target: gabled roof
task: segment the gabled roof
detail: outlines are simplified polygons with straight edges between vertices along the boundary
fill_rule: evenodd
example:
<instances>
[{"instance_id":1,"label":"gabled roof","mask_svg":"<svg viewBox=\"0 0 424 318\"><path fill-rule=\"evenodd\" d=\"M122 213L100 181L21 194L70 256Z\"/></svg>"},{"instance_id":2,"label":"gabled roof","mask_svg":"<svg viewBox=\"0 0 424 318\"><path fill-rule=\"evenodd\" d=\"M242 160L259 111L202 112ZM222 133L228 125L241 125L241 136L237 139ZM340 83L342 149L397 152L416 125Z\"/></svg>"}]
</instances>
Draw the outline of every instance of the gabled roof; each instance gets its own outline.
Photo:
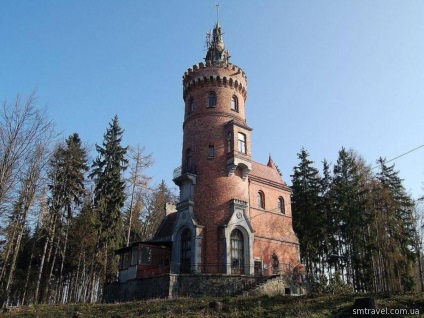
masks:
<instances>
[{"instance_id":1,"label":"gabled roof","mask_svg":"<svg viewBox=\"0 0 424 318\"><path fill-rule=\"evenodd\" d=\"M171 241L173 227L177 219L177 214L178 213L175 212L168 214L162 222L158 230L154 236L151 241Z\"/></svg>"},{"instance_id":2,"label":"gabled roof","mask_svg":"<svg viewBox=\"0 0 424 318\"><path fill-rule=\"evenodd\" d=\"M249 174L249 176L255 177L269 181L285 185L285 183L279 173L272 161L271 158L268 164L269 165L265 165L252 161L252 170Z\"/></svg>"}]
</instances>

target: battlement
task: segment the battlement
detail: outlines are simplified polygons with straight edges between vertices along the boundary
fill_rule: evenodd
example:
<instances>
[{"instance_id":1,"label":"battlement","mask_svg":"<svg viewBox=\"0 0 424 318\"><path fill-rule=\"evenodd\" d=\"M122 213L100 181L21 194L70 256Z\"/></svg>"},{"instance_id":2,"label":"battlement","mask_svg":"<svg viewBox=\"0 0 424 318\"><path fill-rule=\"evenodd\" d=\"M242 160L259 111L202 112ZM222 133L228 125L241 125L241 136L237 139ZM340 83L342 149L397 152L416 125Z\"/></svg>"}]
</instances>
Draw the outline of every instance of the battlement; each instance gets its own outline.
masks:
<instances>
[{"instance_id":1,"label":"battlement","mask_svg":"<svg viewBox=\"0 0 424 318\"><path fill-rule=\"evenodd\" d=\"M205 66L205 63L201 62L192 66L192 68L188 68L186 72L184 73L183 78L183 82L184 82L195 74L197 70L199 70L211 67L214 68L223 68L229 70L235 71L235 74L241 74L247 85L247 77L243 70L238 66L234 64L230 63L220 62L222 63L215 63L212 65L210 61L207 61Z\"/></svg>"},{"instance_id":2,"label":"battlement","mask_svg":"<svg viewBox=\"0 0 424 318\"><path fill-rule=\"evenodd\" d=\"M182 78L183 80L183 98L185 99L187 94L196 86L201 86L203 87L208 85L215 86L221 86L233 88L239 91L246 100L247 96L247 76L241 68L234 64L224 62L211 64L209 60L205 63L201 62L194 65L185 72Z\"/></svg>"}]
</instances>

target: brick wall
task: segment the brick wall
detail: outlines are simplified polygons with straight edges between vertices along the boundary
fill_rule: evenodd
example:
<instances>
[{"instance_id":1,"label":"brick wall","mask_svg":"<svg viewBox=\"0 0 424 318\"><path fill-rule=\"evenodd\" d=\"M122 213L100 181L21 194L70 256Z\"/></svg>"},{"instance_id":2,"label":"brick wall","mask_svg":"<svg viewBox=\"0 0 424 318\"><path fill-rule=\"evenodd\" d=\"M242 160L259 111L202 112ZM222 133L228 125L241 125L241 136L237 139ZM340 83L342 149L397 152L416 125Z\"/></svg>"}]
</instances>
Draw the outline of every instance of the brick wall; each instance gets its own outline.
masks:
<instances>
[{"instance_id":1,"label":"brick wall","mask_svg":"<svg viewBox=\"0 0 424 318\"><path fill-rule=\"evenodd\" d=\"M253 255L255 259L261 259L263 263L269 270L271 267L271 257L276 254L281 265L290 263L294 266L299 263L298 239L292 228L292 223L290 199L290 190L282 185L273 185L269 182L261 182L256 180L250 180L249 186L250 198L250 218L252 226L255 232L254 247ZM260 190L264 193L265 201L265 209L258 207L257 200L257 195ZM284 200L284 215L278 208L278 200L281 196Z\"/></svg>"},{"instance_id":2,"label":"brick wall","mask_svg":"<svg viewBox=\"0 0 424 318\"><path fill-rule=\"evenodd\" d=\"M233 198L248 201L248 182L242 179L240 171L236 171L234 176L228 177L227 163L228 143L228 133L230 128L226 124L234 120L241 123L245 123L246 77L241 69L231 65L225 66L203 66L195 67L186 73L183 79L185 108L185 120L183 126L184 133L182 155L182 166L187 162L187 149L190 149L191 160L195 167L197 177L194 189L194 215L197 221L204 226L203 232L202 261L207 264L215 264L222 263L224 259L220 227L226 223L231 215L230 202ZM237 148L237 132L242 130L247 138L246 142L247 152L246 156L250 161L250 131L237 126L237 131L233 131L233 148ZM216 107L209 107L209 92L214 92L216 96ZM231 99L235 95L238 102L238 112L231 109ZM215 153L213 157L209 156L209 146L214 146ZM192 100L194 105L192 113L188 113L189 105Z\"/></svg>"}]
</instances>

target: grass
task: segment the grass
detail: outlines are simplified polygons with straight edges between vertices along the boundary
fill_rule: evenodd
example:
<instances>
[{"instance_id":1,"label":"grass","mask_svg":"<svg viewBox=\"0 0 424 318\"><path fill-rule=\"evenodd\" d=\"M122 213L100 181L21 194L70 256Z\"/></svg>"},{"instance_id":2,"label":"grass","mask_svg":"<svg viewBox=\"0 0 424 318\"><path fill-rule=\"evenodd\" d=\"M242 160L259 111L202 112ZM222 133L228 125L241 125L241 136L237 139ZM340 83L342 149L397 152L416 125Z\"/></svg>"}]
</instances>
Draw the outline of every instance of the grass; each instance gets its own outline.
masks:
<instances>
[{"instance_id":1,"label":"grass","mask_svg":"<svg viewBox=\"0 0 424 318\"><path fill-rule=\"evenodd\" d=\"M110 304L77 304L55 305L38 305L21 307L0 315L2 317L26 317L53 318L62 317L89 318L93 317L108 318L153 317L197 317L201 318L214 317L294 317L302 318L335 317L352 317L351 308L355 298L365 296L365 295L355 295L323 296L312 297L306 296L299 297L281 296L241 297L199 298L157 299L144 301ZM375 297L378 308L401 309L419 309L422 317L424 317L424 294L407 294L403 295L366 295L368 297ZM210 307L210 303L215 301L222 302L222 311L217 311ZM386 315L383 317L403 317L399 315ZM408 317L418 317L416 316L404 316Z\"/></svg>"}]
</instances>

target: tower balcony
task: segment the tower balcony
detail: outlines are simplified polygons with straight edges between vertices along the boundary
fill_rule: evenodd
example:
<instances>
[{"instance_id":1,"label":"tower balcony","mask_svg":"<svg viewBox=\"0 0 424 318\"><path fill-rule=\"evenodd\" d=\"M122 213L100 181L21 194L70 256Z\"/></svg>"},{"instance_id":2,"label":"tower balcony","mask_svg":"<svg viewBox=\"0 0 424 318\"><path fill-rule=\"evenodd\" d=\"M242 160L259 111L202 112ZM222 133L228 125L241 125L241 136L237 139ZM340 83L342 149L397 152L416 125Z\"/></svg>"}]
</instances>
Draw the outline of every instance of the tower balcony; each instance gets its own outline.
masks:
<instances>
[{"instance_id":1,"label":"tower balcony","mask_svg":"<svg viewBox=\"0 0 424 318\"><path fill-rule=\"evenodd\" d=\"M176 185L180 186L188 181L189 181L193 184L196 184L196 176L197 178L196 171L196 165L194 164L190 164L186 165L183 165L174 169L173 176L173 180Z\"/></svg>"}]
</instances>

